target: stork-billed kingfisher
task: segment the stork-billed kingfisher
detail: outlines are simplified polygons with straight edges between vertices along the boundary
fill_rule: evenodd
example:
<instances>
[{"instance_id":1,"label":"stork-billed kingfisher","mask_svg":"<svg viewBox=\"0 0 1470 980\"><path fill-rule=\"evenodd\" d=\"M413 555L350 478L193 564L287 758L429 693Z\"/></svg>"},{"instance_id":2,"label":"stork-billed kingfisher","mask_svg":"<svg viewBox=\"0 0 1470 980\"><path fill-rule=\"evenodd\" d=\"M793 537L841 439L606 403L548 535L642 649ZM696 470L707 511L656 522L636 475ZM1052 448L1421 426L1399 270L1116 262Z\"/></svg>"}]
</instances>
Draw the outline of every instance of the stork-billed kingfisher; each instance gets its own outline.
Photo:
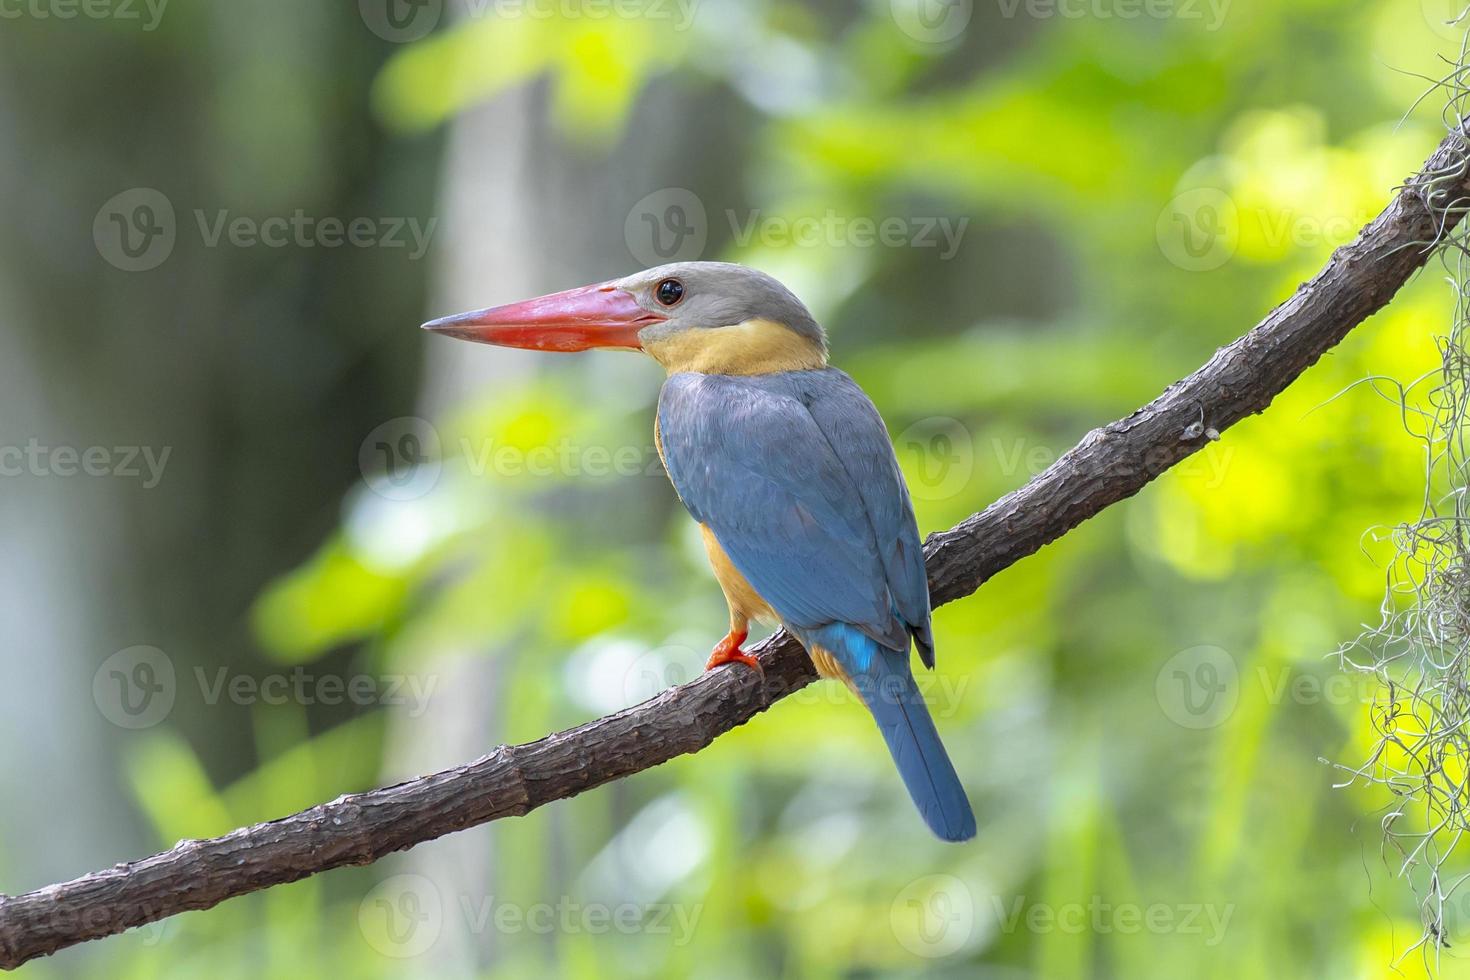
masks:
<instances>
[{"instance_id":1,"label":"stork-billed kingfisher","mask_svg":"<svg viewBox=\"0 0 1470 980\"><path fill-rule=\"evenodd\" d=\"M760 670L757 659L741 650L751 620L782 625L802 643L820 674L843 680L871 710L910 795L930 828L943 840L964 841L976 835L976 820L910 670L910 641L927 667L935 666L930 604L923 555L912 505L884 423L870 400L847 374L829 365L825 332L795 295L767 274L726 262L684 262L521 302L430 321L424 328L464 339L524 349L569 352L606 348L643 351L668 371L656 412L655 443L679 498L700 527L707 553L730 609L730 631L714 649L707 667L738 661Z\"/></svg>"}]
</instances>

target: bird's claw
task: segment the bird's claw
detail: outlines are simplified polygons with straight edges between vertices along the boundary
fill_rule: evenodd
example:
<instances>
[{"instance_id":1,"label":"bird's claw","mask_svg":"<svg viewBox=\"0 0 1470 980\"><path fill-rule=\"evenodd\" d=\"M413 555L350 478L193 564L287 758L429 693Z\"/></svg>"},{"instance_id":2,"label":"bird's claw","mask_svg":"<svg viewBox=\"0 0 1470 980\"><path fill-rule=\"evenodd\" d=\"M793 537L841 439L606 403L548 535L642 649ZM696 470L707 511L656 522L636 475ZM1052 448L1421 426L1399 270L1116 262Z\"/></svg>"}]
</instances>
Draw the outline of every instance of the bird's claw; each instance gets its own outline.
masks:
<instances>
[{"instance_id":1,"label":"bird's claw","mask_svg":"<svg viewBox=\"0 0 1470 980\"><path fill-rule=\"evenodd\" d=\"M706 664L706 670L711 670L726 663L738 662L750 667L763 676L764 671L758 659L742 650L741 645L748 634L744 631L732 631L714 648Z\"/></svg>"},{"instance_id":2,"label":"bird's claw","mask_svg":"<svg viewBox=\"0 0 1470 980\"><path fill-rule=\"evenodd\" d=\"M722 652L718 650L712 654L706 665L706 669L712 669L721 665L734 662L739 662L753 669L759 674L764 674L763 668L756 657L737 648L734 652Z\"/></svg>"}]
</instances>

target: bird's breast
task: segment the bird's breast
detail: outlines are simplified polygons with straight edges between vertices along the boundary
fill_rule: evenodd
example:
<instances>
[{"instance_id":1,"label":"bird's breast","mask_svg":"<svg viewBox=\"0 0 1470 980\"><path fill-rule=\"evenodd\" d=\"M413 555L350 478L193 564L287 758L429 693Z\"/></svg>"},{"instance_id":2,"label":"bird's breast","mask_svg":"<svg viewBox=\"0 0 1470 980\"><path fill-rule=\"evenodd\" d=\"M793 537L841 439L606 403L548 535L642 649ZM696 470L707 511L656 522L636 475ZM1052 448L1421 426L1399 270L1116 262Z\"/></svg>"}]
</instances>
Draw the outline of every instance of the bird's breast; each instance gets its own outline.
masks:
<instances>
[{"instance_id":1,"label":"bird's breast","mask_svg":"<svg viewBox=\"0 0 1470 980\"><path fill-rule=\"evenodd\" d=\"M699 524L700 529L710 564L732 611L767 625L775 625L779 620L772 608L735 566L713 532L705 524Z\"/></svg>"}]
</instances>

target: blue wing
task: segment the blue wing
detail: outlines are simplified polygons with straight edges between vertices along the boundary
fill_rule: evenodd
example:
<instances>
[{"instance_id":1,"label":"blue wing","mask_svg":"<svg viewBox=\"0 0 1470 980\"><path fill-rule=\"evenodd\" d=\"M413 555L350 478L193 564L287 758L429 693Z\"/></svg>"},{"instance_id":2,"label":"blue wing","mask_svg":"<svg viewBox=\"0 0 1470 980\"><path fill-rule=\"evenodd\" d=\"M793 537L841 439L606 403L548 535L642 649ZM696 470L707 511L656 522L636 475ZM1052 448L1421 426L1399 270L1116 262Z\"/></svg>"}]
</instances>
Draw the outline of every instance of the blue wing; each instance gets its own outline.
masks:
<instances>
[{"instance_id":1,"label":"blue wing","mask_svg":"<svg viewBox=\"0 0 1470 980\"><path fill-rule=\"evenodd\" d=\"M975 836L976 820L909 668L908 645L912 634L927 665L933 666L929 597L921 547L909 498L881 417L855 383L839 370L830 369L755 376L675 374L664 384L658 415L662 452L672 481L690 514L712 531L733 564L809 650L818 647L831 653L873 715L908 790L926 822L943 840L962 841Z\"/></svg>"},{"instance_id":2,"label":"blue wing","mask_svg":"<svg viewBox=\"0 0 1470 980\"><path fill-rule=\"evenodd\" d=\"M833 623L851 624L888 649L906 652L912 634L925 664L933 665L929 599L921 546L909 497L882 419L860 388L843 371L828 369L753 376L675 374L667 380L660 398L658 421L666 466L677 492L694 518L711 529L737 569L790 627L811 631Z\"/></svg>"}]
</instances>

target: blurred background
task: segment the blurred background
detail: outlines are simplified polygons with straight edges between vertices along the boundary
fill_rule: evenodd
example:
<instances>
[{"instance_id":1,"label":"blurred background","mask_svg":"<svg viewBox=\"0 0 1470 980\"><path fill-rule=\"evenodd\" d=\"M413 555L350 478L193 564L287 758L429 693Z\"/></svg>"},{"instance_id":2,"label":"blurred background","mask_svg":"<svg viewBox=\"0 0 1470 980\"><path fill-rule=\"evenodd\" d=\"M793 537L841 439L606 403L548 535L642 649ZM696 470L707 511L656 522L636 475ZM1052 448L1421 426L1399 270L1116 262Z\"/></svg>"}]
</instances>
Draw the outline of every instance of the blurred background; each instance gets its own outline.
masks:
<instances>
[{"instance_id":1,"label":"blurred background","mask_svg":"<svg viewBox=\"0 0 1470 980\"><path fill-rule=\"evenodd\" d=\"M355 4L22 0L0 5L0 630L0 891L16 893L434 769L606 714L692 676L726 628L723 599L651 446L657 365L613 352L575 358L475 347L421 334L420 321L690 258L737 260L776 274L806 300L890 424L925 533L950 526L1033 476L1092 428L1133 410L1252 325L1376 212L1441 139L1440 95L1409 109L1460 48L1456 0L870 0L362 0ZM1423 975L1415 897L1379 858L1382 789L1332 787L1368 753L1372 685L1337 672L1331 652L1378 618L1388 549L1372 529L1416 517L1424 497L1423 454L1393 404L1356 382L1373 374L1408 381L1436 367L1454 295L1435 265L1271 406L1144 491L936 614L940 658L929 699L982 823L975 842L944 846L924 832L863 710L832 685L813 686L698 754L534 813L66 951L22 968L21 977L571 976L1364 977ZM1470 895L1447 908L1443 974L1469 976Z\"/></svg>"}]
</instances>

